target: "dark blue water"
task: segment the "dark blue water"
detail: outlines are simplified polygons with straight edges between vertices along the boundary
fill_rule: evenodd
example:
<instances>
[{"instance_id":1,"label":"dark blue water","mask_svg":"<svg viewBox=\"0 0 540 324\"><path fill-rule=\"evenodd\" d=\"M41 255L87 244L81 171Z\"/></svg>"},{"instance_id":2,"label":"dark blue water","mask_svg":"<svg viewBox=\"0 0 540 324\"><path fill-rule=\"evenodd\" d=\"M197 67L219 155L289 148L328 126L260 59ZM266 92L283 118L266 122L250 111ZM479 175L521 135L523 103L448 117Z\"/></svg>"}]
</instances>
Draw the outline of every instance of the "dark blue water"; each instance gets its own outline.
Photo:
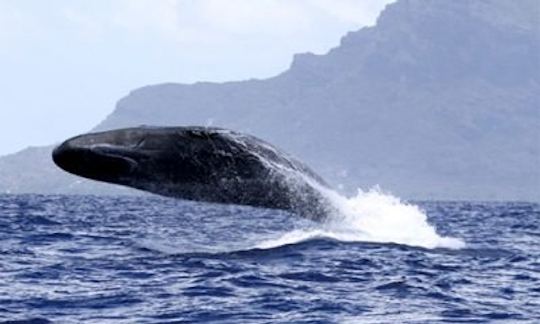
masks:
<instances>
[{"instance_id":1,"label":"dark blue water","mask_svg":"<svg viewBox=\"0 0 540 324\"><path fill-rule=\"evenodd\" d=\"M474 323L503 322L540 322L540 205L524 203L420 203L439 233L466 240L466 247L461 249L429 249L395 244L347 242L321 236L266 249L257 248L261 243L296 229L311 228L318 225L283 212L185 202L151 197L124 197L12 196L0 196L0 321L17 320L32 320L36 323L169 323L215 322L222 323L398 323L470 322Z\"/></svg>"}]
</instances>

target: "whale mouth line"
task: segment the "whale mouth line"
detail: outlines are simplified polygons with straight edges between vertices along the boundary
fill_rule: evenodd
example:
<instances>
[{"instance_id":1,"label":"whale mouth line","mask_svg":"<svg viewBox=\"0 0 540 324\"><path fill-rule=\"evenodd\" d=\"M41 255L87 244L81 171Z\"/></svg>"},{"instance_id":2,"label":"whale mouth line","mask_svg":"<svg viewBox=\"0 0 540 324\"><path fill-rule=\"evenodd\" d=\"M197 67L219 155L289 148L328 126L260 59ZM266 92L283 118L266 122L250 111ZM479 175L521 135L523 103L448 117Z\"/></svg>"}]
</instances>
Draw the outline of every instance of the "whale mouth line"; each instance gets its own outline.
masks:
<instances>
[{"instance_id":1,"label":"whale mouth line","mask_svg":"<svg viewBox=\"0 0 540 324\"><path fill-rule=\"evenodd\" d=\"M120 170L121 169L119 173L124 174L130 174L136 169L138 164L137 163L134 159L128 157L117 153L103 152L99 152L96 154L101 154L104 158L109 159L109 163L117 164Z\"/></svg>"},{"instance_id":2,"label":"whale mouth line","mask_svg":"<svg viewBox=\"0 0 540 324\"><path fill-rule=\"evenodd\" d=\"M124 149L119 147L107 146L78 147L69 145L61 145L54 150L53 155L54 162L61 168L68 172L78 175L95 179L101 179L108 180L120 175L125 176L129 175L134 172L138 164L135 160L123 154Z\"/></svg>"}]
</instances>

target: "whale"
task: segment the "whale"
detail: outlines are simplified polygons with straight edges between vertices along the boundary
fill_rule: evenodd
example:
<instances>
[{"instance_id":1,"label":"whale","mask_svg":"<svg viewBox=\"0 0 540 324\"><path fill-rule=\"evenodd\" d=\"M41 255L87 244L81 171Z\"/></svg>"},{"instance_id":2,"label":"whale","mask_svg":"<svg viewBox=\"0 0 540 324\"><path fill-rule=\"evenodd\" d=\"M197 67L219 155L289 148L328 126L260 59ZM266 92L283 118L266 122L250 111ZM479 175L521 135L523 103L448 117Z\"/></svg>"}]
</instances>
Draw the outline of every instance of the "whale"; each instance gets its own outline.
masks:
<instances>
[{"instance_id":1,"label":"whale","mask_svg":"<svg viewBox=\"0 0 540 324\"><path fill-rule=\"evenodd\" d=\"M142 126L83 134L69 139L53 149L52 158L57 166L72 174L90 179L129 187L168 197L213 203L243 205L264 208L285 210L313 220L325 220L333 211L324 192L330 188L326 182L306 165L269 143L251 135L217 127L186 126L178 127L159 127Z\"/></svg>"}]
</instances>

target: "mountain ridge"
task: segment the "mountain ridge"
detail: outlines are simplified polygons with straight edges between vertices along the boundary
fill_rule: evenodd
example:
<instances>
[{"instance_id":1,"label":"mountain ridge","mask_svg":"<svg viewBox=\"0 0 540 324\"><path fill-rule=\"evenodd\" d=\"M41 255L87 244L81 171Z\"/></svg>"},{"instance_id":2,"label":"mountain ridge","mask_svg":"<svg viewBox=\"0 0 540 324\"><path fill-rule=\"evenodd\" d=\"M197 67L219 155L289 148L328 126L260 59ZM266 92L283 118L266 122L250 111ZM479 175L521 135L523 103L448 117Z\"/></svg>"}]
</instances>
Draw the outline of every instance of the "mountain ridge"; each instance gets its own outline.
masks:
<instances>
[{"instance_id":1,"label":"mountain ridge","mask_svg":"<svg viewBox=\"0 0 540 324\"><path fill-rule=\"evenodd\" d=\"M141 125L214 125L251 133L281 147L307 163L336 186L350 193L360 187L366 189L376 185L406 198L429 199L540 200L540 111L538 94L540 90L540 25L535 23L535 12L539 12L537 2L524 0L510 5L505 0L484 0L472 2L456 2L401 0L386 7L375 24L345 35L338 46L321 55L306 53L295 55L289 69L269 79L236 81L223 83L201 82L189 85L172 83L148 86L136 89L119 101L114 111L94 131ZM77 190L59 184L57 192L76 192L88 185L84 181ZM0 193L6 189L2 167L7 159L1 158L0 166ZM11 163L11 173L17 170Z\"/></svg>"}]
</instances>

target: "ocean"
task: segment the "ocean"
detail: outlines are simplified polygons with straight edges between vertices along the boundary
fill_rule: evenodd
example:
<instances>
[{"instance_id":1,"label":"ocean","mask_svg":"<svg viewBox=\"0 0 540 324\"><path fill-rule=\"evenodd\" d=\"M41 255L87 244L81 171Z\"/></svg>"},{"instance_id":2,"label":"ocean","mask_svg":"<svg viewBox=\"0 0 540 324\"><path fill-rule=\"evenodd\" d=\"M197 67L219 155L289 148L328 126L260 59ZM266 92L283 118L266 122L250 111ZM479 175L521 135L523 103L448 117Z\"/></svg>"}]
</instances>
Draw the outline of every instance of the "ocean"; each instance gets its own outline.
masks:
<instances>
[{"instance_id":1,"label":"ocean","mask_svg":"<svg viewBox=\"0 0 540 324\"><path fill-rule=\"evenodd\" d=\"M282 211L184 201L151 196L129 197L19 195L0 195L0 322L13 323L489 323L540 323L540 205L531 203L431 202L406 202L375 190L349 198L334 198L344 214L321 224Z\"/></svg>"}]
</instances>

